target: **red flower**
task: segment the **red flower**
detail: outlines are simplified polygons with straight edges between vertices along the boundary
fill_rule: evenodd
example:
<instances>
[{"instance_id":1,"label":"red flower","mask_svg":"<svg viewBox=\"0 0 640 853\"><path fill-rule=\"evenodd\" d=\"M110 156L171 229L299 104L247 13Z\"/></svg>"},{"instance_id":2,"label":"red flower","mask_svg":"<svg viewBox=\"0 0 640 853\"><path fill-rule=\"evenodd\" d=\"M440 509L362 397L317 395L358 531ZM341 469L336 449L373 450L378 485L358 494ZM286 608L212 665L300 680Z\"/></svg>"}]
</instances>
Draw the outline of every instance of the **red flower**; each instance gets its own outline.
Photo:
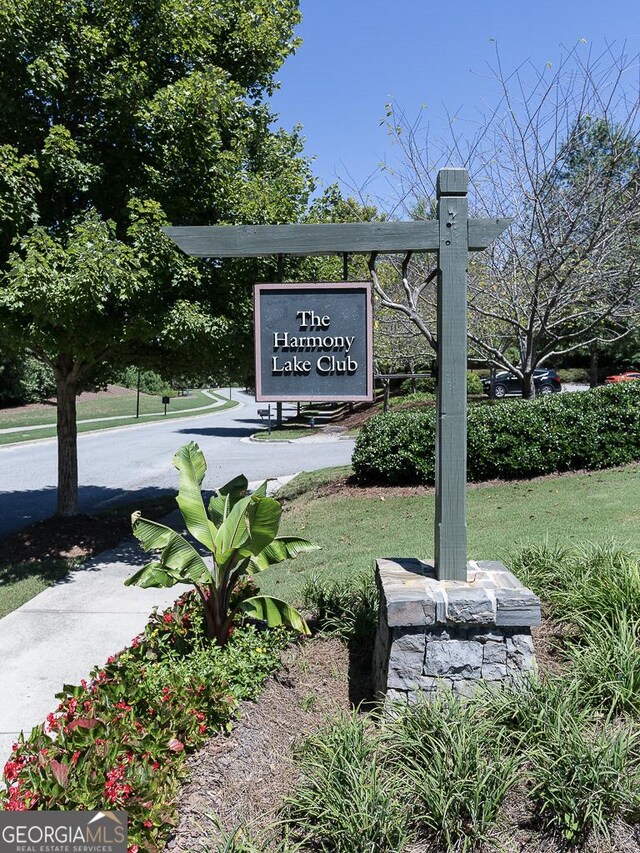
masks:
<instances>
[{"instance_id":1,"label":"red flower","mask_svg":"<svg viewBox=\"0 0 640 853\"><path fill-rule=\"evenodd\" d=\"M125 775L126 769L122 764L117 767L107 772L104 793L105 797L109 802L114 803L118 800L125 800L131 795L132 791L131 785L122 782Z\"/></svg>"},{"instance_id":2,"label":"red flower","mask_svg":"<svg viewBox=\"0 0 640 853\"><path fill-rule=\"evenodd\" d=\"M205 734L207 731L207 726L206 724L202 724L199 726L199 730L201 734Z\"/></svg>"},{"instance_id":3,"label":"red flower","mask_svg":"<svg viewBox=\"0 0 640 853\"><path fill-rule=\"evenodd\" d=\"M45 729L47 731L56 731L60 728L58 720L53 713L49 713L46 718Z\"/></svg>"},{"instance_id":4,"label":"red flower","mask_svg":"<svg viewBox=\"0 0 640 853\"><path fill-rule=\"evenodd\" d=\"M71 760L73 766L77 766L76 765L81 754L81 750L78 750L73 753Z\"/></svg>"},{"instance_id":5,"label":"red flower","mask_svg":"<svg viewBox=\"0 0 640 853\"><path fill-rule=\"evenodd\" d=\"M151 828L153 825L153 824L150 820L146 820L143 822L143 826L147 828Z\"/></svg>"},{"instance_id":6,"label":"red flower","mask_svg":"<svg viewBox=\"0 0 640 853\"><path fill-rule=\"evenodd\" d=\"M165 613L163 616L163 620L165 624L171 624L173 621L173 617L171 613Z\"/></svg>"}]
</instances>

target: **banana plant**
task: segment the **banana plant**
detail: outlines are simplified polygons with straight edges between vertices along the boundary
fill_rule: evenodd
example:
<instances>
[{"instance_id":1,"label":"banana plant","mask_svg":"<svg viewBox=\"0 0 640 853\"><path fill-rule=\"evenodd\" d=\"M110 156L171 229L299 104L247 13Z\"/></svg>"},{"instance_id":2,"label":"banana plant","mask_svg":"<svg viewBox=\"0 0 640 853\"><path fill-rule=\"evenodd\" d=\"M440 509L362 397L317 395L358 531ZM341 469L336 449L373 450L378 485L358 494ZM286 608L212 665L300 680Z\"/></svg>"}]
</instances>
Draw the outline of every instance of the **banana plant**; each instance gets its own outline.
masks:
<instances>
[{"instance_id":1,"label":"banana plant","mask_svg":"<svg viewBox=\"0 0 640 853\"><path fill-rule=\"evenodd\" d=\"M280 599L263 595L242 596L242 590L248 577L284 560L318 548L306 540L293 536L277 536L281 514L281 504L266 495L266 482L249 495L247 477L239 476L217 490L206 508L202 493L202 484L206 471L206 461L197 443L191 442L177 450L173 462L179 473L179 490L177 502L188 531L202 547L197 549L183 536L168 526L142 518L139 511L132 514L132 529L145 551L159 551L159 557L128 578L124 584L142 587L171 587L177 584L192 584L204 605L207 633L219 646L226 643L234 618L242 614L265 622L270 626L287 625L305 634L310 633L305 620L295 608Z\"/></svg>"}]
</instances>

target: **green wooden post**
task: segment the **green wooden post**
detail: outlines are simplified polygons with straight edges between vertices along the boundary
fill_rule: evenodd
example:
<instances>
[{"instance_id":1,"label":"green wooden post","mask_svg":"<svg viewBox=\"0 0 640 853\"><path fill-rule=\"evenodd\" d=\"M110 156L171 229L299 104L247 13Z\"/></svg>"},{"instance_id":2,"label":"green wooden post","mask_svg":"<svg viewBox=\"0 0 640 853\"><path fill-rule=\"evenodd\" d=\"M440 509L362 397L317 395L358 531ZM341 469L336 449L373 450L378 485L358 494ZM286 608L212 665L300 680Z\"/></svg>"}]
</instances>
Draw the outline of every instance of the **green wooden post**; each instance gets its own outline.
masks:
<instances>
[{"instance_id":1,"label":"green wooden post","mask_svg":"<svg viewBox=\"0 0 640 853\"><path fill-rule=\"evenodd\" d=\"M439 580L467 580L466 472L467 414L466 371L467 355L467 271L469 246L468 223L468 173L466 169L447 168L439 171L437 186L439 235L438 258L438 311L437 315L438 369L436 451L435 567Z\"/></svg>"}]
</instances>

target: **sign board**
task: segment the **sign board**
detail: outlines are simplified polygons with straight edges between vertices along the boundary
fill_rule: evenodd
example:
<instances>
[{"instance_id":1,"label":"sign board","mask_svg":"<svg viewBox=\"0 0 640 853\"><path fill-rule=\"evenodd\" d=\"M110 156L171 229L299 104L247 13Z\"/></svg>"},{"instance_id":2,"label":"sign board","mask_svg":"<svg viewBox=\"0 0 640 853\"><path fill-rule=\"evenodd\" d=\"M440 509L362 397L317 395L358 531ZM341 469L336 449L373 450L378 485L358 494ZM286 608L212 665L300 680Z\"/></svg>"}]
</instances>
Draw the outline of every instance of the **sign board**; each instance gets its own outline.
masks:
<instances>
[{"instance_id":1,"label":"sign board","mask_svg":"<svg viewBox=\"0 0 640 853\"><path fill-rule=\"evenodd\" d=\"M256 400L277 402L292 401L373 401L372 319L371 290L369 283L337 283L257 284L254 293L256 369Z\"/></svg>"}]
</instances>

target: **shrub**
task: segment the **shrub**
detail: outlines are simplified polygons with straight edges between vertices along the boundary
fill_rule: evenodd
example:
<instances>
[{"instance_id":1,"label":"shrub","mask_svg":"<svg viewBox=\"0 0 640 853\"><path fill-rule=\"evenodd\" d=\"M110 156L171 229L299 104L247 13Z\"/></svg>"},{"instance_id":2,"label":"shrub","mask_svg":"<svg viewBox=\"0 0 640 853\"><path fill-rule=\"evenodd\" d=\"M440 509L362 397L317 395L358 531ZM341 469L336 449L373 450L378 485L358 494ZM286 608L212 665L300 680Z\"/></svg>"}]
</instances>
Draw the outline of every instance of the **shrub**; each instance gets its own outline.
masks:
<instances>
[{"instance_id":1,"label":"shrub","mask_svg":"<svg viewBox=\"0 0 640 853\"><path fill-rule=\"evenodd\" d=\"M563 383L575 383L588 384L590 381L590 371L585 368L566 368L557 370L557 373Z\"/></svg>"},{"instance_id":2,"label":"shrub","mask_svg":"<svg viewBox=\"0 0 640 853\"><path fill-rule=\"evenodd\" d=\"M415 393L427 393L431 394L435 392L436 388L436 381L435 377L425 377L427 378L411 379L405 379L400 386L400 391L403 396L406 396Z\"/></svg>"},{"instance_id":3,"label":"shrub","mask_svg":"<svg viewBox=\"0 0 640 853\"><path fill-rule=\"evenodd\" d=\"M435 471L435 412L391 412L387 414L375 416L365 423L357 437L352 462L356 476L360 482L381 481L389 484L414 483L430 483L434 481Z\"/></svg>"},{"instance_id":4,"label":"shrub","mask_svg":"<svg viewBox=\"0 0 640 853\"><path fill-rule=\"evenodd\" d=\"M56 395L56 383L52 369L30 355L23 354L11 356L0 356L0 405L13 404L26 404L39 402Z\"/></svg>"},{"instance_id":5,"label":"shrub","mask_svg":"<svg viewBox=\"0 0 640 853\"><path fill-rule=\"evenodd\" d=\"M170 385L163 377L151 370L144 370L140 372L140 390L144 393L157 396L171 395L175 392L173 392ZM137 388L138 382L138 369L135 367L129 367L116 377L117 382L127 388Z\"/></svg>"},{"instance_id":6,"label":"shrub","mask_svg":"<svg viewBox=\"0 0 640 853\"><path fill-rule=\"evenodd\" d=\"M478 374L475 371L467 370L467 394L474 395L480 395L484 393L484 388L481 380Z\"/></svg>"},{"instance_id":7,"label":"shrub","mask_svg":"<svg viewBox=\"0 0 640 853\"><path fill-rule=\"evenodd\" d=\"M552 395L532 401L516 400L502 402L498 405L471 406L468 415L468 478L473 481L530 477L560 471L606 468L626 463L640 458L640 382L628 382L579 393ZM378 415L368 421L359 433L353 458L354 471L360 482L413 483L433 484L435 475L435 410L417 413L391 413Z\"/></svg>"},{"instance_id":8,"label":"shrub","mask_svg":"<svg viewBox=\"0 0 640 853\"><path fill-rule=\"evenodd\" d=\"M400 386L400 391L403 396L407 396L416 393L428 393L432 394L436 391L437 381L435 377L429 377L417 379L405 379ZM467 370L467 393L474 395L483 394L484 389L479 375L475 371Z\"/></svg>"}]
</instances>

